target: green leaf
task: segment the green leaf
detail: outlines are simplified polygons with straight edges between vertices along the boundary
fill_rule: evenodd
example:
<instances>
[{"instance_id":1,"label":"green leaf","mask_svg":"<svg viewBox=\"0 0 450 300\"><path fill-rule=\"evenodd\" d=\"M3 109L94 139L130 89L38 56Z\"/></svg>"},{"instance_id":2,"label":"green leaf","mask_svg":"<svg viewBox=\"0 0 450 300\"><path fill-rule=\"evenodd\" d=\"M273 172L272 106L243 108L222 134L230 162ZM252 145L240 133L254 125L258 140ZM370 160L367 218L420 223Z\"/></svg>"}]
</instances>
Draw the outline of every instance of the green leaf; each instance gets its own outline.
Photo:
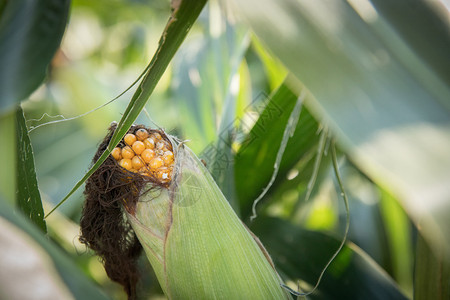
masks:
<instances>
[{"instance_id":1,"label":"green leaf","mask_svg":"<svg viewBox=\"0 0 450 300\"><path fill-rule=\"evenodd\" d=\"M15 191L17 174L16 165L17 158L16 141L16 114L14 110L0 117L0 150L4 158L4 164L0 170L0 195L11 204L14 204L16 200L16 189Z\"/></svg>"},{"instance_id":2,"label":"green leaf","mask_svg":"<svg viewBox=\"0 0 450 300\"><path fill-rule=\"evenodd\" d=\"M21 211L34 223L46 233L46 225L44 219L44 213L37 181L34 162L34 156L32 147L25 121L25 119L22 108L19 106L16 113L16 123L17 159L17 171L16 198L17 204Z\"/></svg>"},{"instance_id":3,"label":"green leaf","mask_svg":"<svg viewBox=\"0 0 450 300\"><path fill-rule=\"evenodd\" d=\"M252 215L249 220L252 220L257 217L256 206L258 203L266 194L272 186L274 182L277 177L280 167L281 162L289 140L293 135L300 116L304 100L306 96L306 92L302 91L296 102L295 106L290 114L286 125L283 131L282 139L276 155L276 157L270 181L259 195L258 198L254 200L252 207ZM311 177L314 178L315 176Z\"/></svg>"},{"instance_id":4,"label":"green leaf","mask_svg":"<svg viewBox=\"0 0 450 300\"><path fill-rule=\"evenodd\" d=\"M235 128L236 118L237 89L240 82L239 69L249 44L248 30L239 26L235 26L220 12L220 8L217 3L211 2L206 8L208 18L206 24L202 24L204 28L203 39L197 38L186 44L174 60L174 89L177 108L182 126L183 136L193 141L190 145L197 154L203 149L201 154L217 183L236 211L238 206L234 201L234 175L232 163L225 167L222 166L225 161L232 161L231 135Z\"/></svg>"},{"instance_id":5,"label":"green leaf","mask_svg":"<svg viewBox=\"0 0 450 300\"><path fill-rule=\"evenodd\" d=\"M392 267L392 274L401 287L408 292L412 290L413 267L411 262L413 261L412 233L412 225L406 214L396 199L390 195L385 191L380 191L380 210L387 236L391 263Z\"/></svg>"},{"instance_id":6,"label":"green leaf","mask_svg":"<svg viewBox=\"0 0 450 300\"><path fill-rule=\"evenodd\" d=\"M216 2L210 2L205 9L206 21L199 20L202 29L202 35L186 42L176 55L173 62L173 87L177 110L180 116L180 121L183 125L181 129L183 137L196 142L191 144L193 150L198 153L214 140L218 132L218 124L220 120L220 112L224 111L225 103L231 95L230 86L248 46L247 30L237 26L232 26L221 12ZM231 112L230 120L226 120L226 126L234 121L234 117ZM231 110L228 110L229 115Z\"/></svg>"},{"instance_id":7,"label":"green leaf","mask_svg":"<svg viewBox=\"0 0 450 300\"><path fill-rule=\"evenodd\" d=\"M371 0L372 5L374 6L380 16L384 18L391 28L397 32L408 46L415 51L425 63L445 82L450 82L450 74L448 71L450 64L448 60L449 41L448 34L448 8L443 7L445 1L441 1L433 6L429 5L426 1L412 0L389 1L385 0ZM428 42L423 42L425 38ZM414 18L414 22L410 21Z\"/></svg>"},{"instance_id":8,"label":"green leaf","mask_svg":"<svg viewBox=\"0 0 450 300\"><path fill-rule=\"evenodd\" d=\"M275 90L282 84L288 73L286 69L277 59L267 52L267 51L258 39L254 36L252 36L252 46L255 51L258 55L262 61L265 69L266 76L268 79L271 90Z\"/></svg>"},{"instance_id":9,"label":"green leaf","mask_svg":"<svg viewBox=\"0 0 450 300\"><path fill-rule=\"evenodd\" d=\"M26 249L21 248L17 250L17 255L24 253L31 253L38 256L39 265L44 269L25 269L21 275L17 266L12 270L10 275L17 275L22 277L20 279L16 278L11 285L15 288L27 289L33 281L37 278L44 280L50 277L45 277L46 273L50 274L52 279L51 283L69 292L74 299L108 299L78 268L70 258L58 247L45 237L43 233L29 222L27 219L20 214L15 213L11 207L0 196L0 221L9 223L15 229L5 233L4 231L3 236L12 233L15 241L20 240L26 244ZM7 278L2 278L0 285L8 284ZM33 267L33 258L28 263L30 268ZM9 230L8 226L2 226L2 230ZM0 262L2 270L5 270L4 263ZM26 259L20 256L16 259ZM54 272L55 268L57 272Z\"/></svg>"},{"instance_id":10,"label":"green leaf","mask_svg":"<svg viewBox=\"0 0 450 300\"><path fill-rule=\"evenodd\" d=\"M236 189L239 199L243 218L249 215L251 206L253 202L267 185L272 177L276 158L289 117L297 101L297 96L285 83L268 98L265 94L261 94L260 102L254 103L256 111L260 112L261 114L242 144L235 158L235 175ZM319 142L318 124L307 109L303 108L293 135L287 144L277 178L283 178L290 169L301 159L311 160L311 151L315 151ZM256 169L259 176L254 176ZM306 180L310 179L305 176Z\"/></svg>"},{"instance_id":11,"label":"green leaf","mask_svg":"<svg viewBox=\"0 0 450 300\"><path fill-rule=\"evenodd\" d=\"M81 180L79 180L73 188L46 216L48 216L71 196L98 168L106 159L109 155L111 151L120 141L136 119L142 110L168 65L200 13L207 0L199 1L173 1L174 5L172 14L161 37L157 50L146 69L143 79L133 96L124 113L112 137L108 148L88 171Z\"/></svg>"},{"instance_id":12,"label":"green leaf","mask_svg":"<svg viewBox=\"0 0 450 300\"><path fill-rule=\"evenodd\" d=\"M416 258L414 277L414 299L421 300L432 299L441 300L450 299L450 266L449 253L443 248L438 251L436 251L429 246L424 238L419 234L417 239Z\"/></svg>"},{"instance_id":13,"label":"green leaf","mask_svg":"<svg viewBox=\"0 0 450 300\"><path fill-rule=\"evenodd\" d=\"M1 7L0 30L0 71L0 112L13 109L18 101L23 100L41 84L46 75L48 66L55 52L59 46L67 22L70 0L57 1L53 0L36 0L30 1L20 0L5 1Z\"/></svg>"},{"instance_id":14,"label":"green leaf","mask_svg":"<svg viewBox=\"0 0 450 300\"><path fill-rule=\"evenodd\" d=\"M168 298L177 299L288 299L287 292L282 289L280 279L261 248L237 216L204 165L187 146L180 144L176 149L177 155L174 178L168 189L154 190L142 196L136 207L136 216L128 214L128 218L145 250L148 257Z\"/></svg>"},{"instance_id":15,"label":"green leaf","mask_svg":"<svg viewBox=\"0 0 450 300\"><path fill-rule=\"evenodd\" d=\"M450 44L448 25L431 7L431 2L418 0L393 4L388 0L368 1L275 1L238 1L233 3L236 10L249 24L259 38L277 57L314 95L308 106L320 119L326 121L333 133L337 134L339 145L361 169L380 185L389 189L399 198L407 211L426 233L425 237L436 244L445 243L450 248L450 220L447 215L450 208L450 157L446 149L450 149L450 92L448 75ZM420 26L408 27L420 19Z\"/></svg>"},{"instance_id":16,"label":"green leaf","mask_svg":"<svg viewBox=\"0 0 450 300\"><path fill-rule=\"evenodd\" d=\"M260 217L255 220L250 229L259 237L272 257L278 270L288 278L294 281L298 279L314 286L323 268L339 246L340 240L319 232L306 230L295 226L287 222L277 218ZM355 245L351 243L347 243L326 271L317 291L308 297L316 299L407 299L401 292L390 277L365 253Z\"/></svg>"},{"instance_id":17,"label":"green leaf","mask_svg":"<svg viewBox=\"0 0 450 300\"><path fill-rule=\"evenodd\" d=\"M112 150L122 138L139 115L171 60L183 41L205 4L207 0L195 1L182 1L173 1L172 14L161 37L158 48L155 54L147 67L147 71L140 85L134 94L123 115L112 138L108 150Z\"/></svg>"}]
</instances>

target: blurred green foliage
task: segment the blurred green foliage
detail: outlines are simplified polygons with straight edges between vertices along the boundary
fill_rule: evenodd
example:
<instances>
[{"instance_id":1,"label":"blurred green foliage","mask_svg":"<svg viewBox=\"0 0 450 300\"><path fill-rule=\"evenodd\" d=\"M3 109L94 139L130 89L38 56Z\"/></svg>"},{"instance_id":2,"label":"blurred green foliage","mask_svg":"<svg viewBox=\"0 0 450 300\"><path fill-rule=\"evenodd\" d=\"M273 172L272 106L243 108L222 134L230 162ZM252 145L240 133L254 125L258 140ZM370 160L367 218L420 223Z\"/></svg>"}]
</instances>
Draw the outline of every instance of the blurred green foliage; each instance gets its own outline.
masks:
<instances>
[{"instance_id":1,"label":"blurred green foliage","mask_svg":"<svg viewBox=\"0 0 450 300\"><path fill-rule=\"evenodd\" d=\"M424 275L442 280L442 286L448 285L448 253L435 250L434 237L417 238L417 215L413 209L417 203L409 198L412 189L404 193L404 187L421 179L421 192L441 187L449 172L448 158L439 160L448 142L448 80L442 67L448 64L448 37L442 34L442 15L448 15L448 9L427 6L426 1L414 1L422 10L387 5L386 1L317 1L316 6L300 1L292 7L289 1L244 6L239 14L225 3L209 2L164 74L136 122L161 127L183 140L207 163L207 166L241 218L253 232L254 230L272 255L279 273L291 288L296 289L300 279L300 287L309 290L341 240L345 226L345 208L333 173L329 151L332 139L338 139L340 169L350 202L351 215L349 241L311 299L410 299L416 289L424 300L434 286L427 286L427 277L422 277L423 261L432 261L432 266L444 265L442 273L437 266ZM155 51L170 13L170 2L161 0L72 0L69 20L61 45L51 62L45 82L21 103L34 152L36 176L45 212L62 200L91 165L91 159L110 122L120 120L136 87L134 87L114 102L100 107L128 88L142 72ZM98 259L78 242L78 224L83 200L81 188L47 220L48 235L59 250L47 250L65 252L61 261L69 261L69 269L75 266L109 298L125 299L122 289L108 279ZM14 203L15 190L10 187L23 184L20 178L16 182L15 114L3 109L0 114L0 152L10 157L1 173L1 202ZM288 142L275 182L256 207L259 215L255 222L249 222L252 204L269 182L288 119L299 95L303 90L307 95L294 133ZM423 120L436 126L442 135L412 143L414 135L422 138L431 131L394 129L399 145L388 139L367 144L361 143L382 127L395 124L404 113L411 124L419 126ZM144 258L139 262L143 276L139 288L142 299L164 297L148 263ZM431 25L439 29L440 38L431 38L440 45L437 59L427 47L419 47L422 35L428 32ZM448 199L442 202L441 211L431 211L431 218L439 226L443 216L448 216ZM412 17L425 16L414 34L405 26ZM412 171L404 165L412 162L398 158L412 155L416 164ZM2 17L8 2L0 2L0 29L5 28ZM421 147L431 140L437 151L428 152ZM319 149L321 133L329 131L323 149ZM23 99L0 99L2 103L17 103ZM51 121L74 118L65 122L38 126ZM1 216L14 219L9 207ZM16 226L24 230L22 216ZM373 153L378 165L374 168L371 160ZM418 266L413 283L413 267ZM312 174L317 172L317 178L311 182ZM310 187L311 197L304 201ZM418 174L422 167L429 173ZM432 198L432 192L420 195ZM436 119L435 107L441 108ZM380 13L375 23L373 13ZM395 152L393 160L389 148ZM396 184L401 178L401 189ZM416 256L416 245L421 256Z\"/></svg>"}]
</instances>

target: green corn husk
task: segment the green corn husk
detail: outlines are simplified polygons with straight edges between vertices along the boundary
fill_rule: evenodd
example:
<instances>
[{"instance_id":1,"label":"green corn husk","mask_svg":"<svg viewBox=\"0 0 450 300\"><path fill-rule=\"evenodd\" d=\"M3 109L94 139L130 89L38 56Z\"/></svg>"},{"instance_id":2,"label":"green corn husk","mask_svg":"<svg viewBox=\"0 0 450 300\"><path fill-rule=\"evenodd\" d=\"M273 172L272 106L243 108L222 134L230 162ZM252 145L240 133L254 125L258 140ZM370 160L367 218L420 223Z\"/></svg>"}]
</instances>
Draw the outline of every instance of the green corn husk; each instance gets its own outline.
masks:
<instances>
[{"instance_id":1,"label":"green corn husk","mask_svg":"<svg viewBox=\"0 0 450 300\"><path fill-rule=\"evenodd\" d=\"M281 281L263 247L258 243L236 215L207 170L202 163L183 142L177 146L172 142L175 153L175 168L170 187L151 190L140 197L133 214L127 212L127 216L156 274L162 288L169 299L290 299L289 295L281 286Z\"/></svg>"}]
</instances>

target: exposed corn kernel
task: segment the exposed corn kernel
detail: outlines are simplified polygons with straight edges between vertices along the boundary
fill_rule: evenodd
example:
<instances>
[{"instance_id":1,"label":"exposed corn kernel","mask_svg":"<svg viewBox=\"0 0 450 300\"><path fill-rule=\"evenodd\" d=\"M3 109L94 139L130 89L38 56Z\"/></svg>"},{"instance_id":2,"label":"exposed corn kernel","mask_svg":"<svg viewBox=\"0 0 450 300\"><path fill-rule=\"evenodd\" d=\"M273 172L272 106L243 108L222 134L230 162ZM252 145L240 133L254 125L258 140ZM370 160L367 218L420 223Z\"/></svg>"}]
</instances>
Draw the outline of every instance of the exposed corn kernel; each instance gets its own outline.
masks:
<instances>
[{"instance_id":1,"label":"exposed corn kernel","mask_svg":"<svg viewBox=\"0 0 450 300\"><path fill-rule=\"evenodd\" d=\"M135 133L136 136L139 141L143 141L149 137L149 134L147 130L142 128L140 129L138 129Z\"/></svg>"},{"instance_id":2,"label":"exposed corn kernel","mask_svg":"<svg viewBox=\"0 0 450 300\"><path fill-rule=\"evenodd\" d=\"M133 143L132 148L134 152L136 155L140 155L146 148L143 142L141 141L137 141Z\"/></svg>"},{"instance_id":3,"label":"exposed corn kernel","mask_svg":"<svg viewBox=\"0 0 450 300\"><path fill-rule=\"evenodd\" d=\"M163 156L163 160L165 165L170 165L174 160L174 156L173 152L169 151L165 151Z\"/></svg>"},{"instance_id":4,"label":"exposed corn kernel","mask_svg":"<svg viewBox=\"0 0 450 300\"><path fill-rule=\"evenodd\" d=\"M160 140L162 139L161 135L157 132L153 132L150 137L153 137L154 140Z\"/></svg>"},{"instance_id":5,"label":"exposed corn kernel","mask_svg":"<svg viewBox=\"0 0 450 300\"><path fill-rule=\"evenodd\" d=\"M119 165L130 171L138 173L144 176L148 176L156 178L163 183L167 183L171 180L173 168L174 156L171 143L162 138L161 134L155 131L153 132L142 128L135 131L135 135L130 133L126 135L123 140L126 145L122 148L118 147L114 148L111 154L115 160L119 162Z\"/></svg>"},{"instance_id":6,"label":"exposed corn kernel","mask_svg":"<svg viewBox=\"0 0 450 300\"><path fill-rule=\"evenodd\" d=\"M156 169L160 168L163 164L163 160L159 157L156 157L152 159L149 163L150 168L152 169Z\"/></svg>"},{"instance_id":7,"label":"exposed corn kernel","mask_svg":"<svg viewBox=\"0 0 450 300\"><path fill-rule=\"evenodd\" d=\"M139 170L143 167L144 167L144 162L142 158L138 156L134 156L131 161L132 161L132 165L134 169Z\"/></svg>"},{"instance_id":8,"label":"exposed corn kernel","mask_svg":"<svg viewBox=\"0 0 450 300\"><path fill-rule=\"evenodd\" d=\"M148 138L144 140L144 144L147 149L154 149L155 147L155 142L153 138Z\"/></svg>"},{"instance_id":9,"label":"exposed corn kernel","mask_svg":"<svg viewBox=\"0 0 450 300\"><path fill-rule=\"evenodd\" d=\"M131 170L132 168L132 163L131 159L127 158L122 158L124 159L120 160L119 165L124 168L128 170Z\"/></svg>"},{"instance_id":10,"label":"exposed corn kernel","mask_svg":"<svg viewBox=\"0 0 450 300\"><path fill-rule=\"evenodd\" d=\"M121 153L123 158L130 159L134 157L135 156L134 152L131 147L127 146L126 145L123 149L122 147L122 153Z\"/></svg>"},{"instance_id":11,"label":"exposed corn kernel","mask_svg":"<svg viewBox=\"0 0 450 300\"><path fill-rule=\"evenodd\" d=\"M133 134L126 134L124 138L125 145L126 144L130 146L134 144L133 143L137 140L135 135Z\"/></svg>"},{"instance_id":12,"label":"exposed corn kernel","mask_svg":"<svg viewBox=\"0 0 450 300\"><path fill-rule=\"evenodd\" d=\"M122 159L121 150L121 148L117 147L115 148L111 151L111 153L112 157L116 160L118 161Z\"/></svg>"},{"instance_id":13,"label":"exposed corn kernel","mask_svg":"<svg viewBox=\"0 0 450 300\"><path fill-rule=\"evenodd\" d=\"M154 151L150 149L145 149L147 150L144 150L141 154L142 159L147 163L148 163L155 157L155 153Z\"/></svg>"}]
</instances>

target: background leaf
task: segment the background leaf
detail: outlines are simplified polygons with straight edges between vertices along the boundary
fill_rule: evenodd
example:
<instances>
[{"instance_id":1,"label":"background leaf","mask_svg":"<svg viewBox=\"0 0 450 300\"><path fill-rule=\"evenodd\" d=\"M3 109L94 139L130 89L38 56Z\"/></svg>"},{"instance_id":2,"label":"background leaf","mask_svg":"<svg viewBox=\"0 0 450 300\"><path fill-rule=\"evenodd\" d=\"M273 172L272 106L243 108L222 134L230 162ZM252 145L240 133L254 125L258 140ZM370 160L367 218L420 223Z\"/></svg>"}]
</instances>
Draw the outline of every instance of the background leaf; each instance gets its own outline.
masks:
<instances>
[{"instance_id":1,"label":"background leaf","mask_svg":"<svg viewBox=\"0 0 450 300\"><path fill-rule=\"evenodd\" d=\"M180 119L183 125L179 134L185 138L191 140L194 151L200 152L215 140L219 125L225 117L217 113L223 110L226 102L234 102L226 99L231 94L230 87L234 78L234 84L239 83L238 69L243 59L249 43L246 28L235 26L229 22L221 12L217 3L211 2L206 7L198 22L202 30L190 40L183 44L173 61L173 75L172 88L177 109ZM227 113L232 115L225 123L233 122L235 110L230 109ZM230 96L234 99L238 95L234 94Z\"/></svg>"},{"instance_id":2,"label":"background leaf","mask_svg":"<svg viewBox=\"0 0 450 300\"><path fill-rule=\"evenodd\" d=\"M417 264L414 296L435 297L441 281L427 282L427 277L438 278L443 258L432 251L414 257L417 234L408 206L398 206L399 195L405 200L401 185L392 180L391 172L369 164L373 157L361 162L352 150L359 148L340 130L342 122L358 132L375 126L370 109L371 102L361 95L368 86L377 88L368 91L385 95L389 105L406 106L404 118L409 118L413 109L391 97L392 87L417 92L417 84L439 99L441 91L435 83L436 76L445 79L445 43L440 20L429 26L435 15L426 2L417 6L417 1L392 3L388 1L276 1L261 1L252 7L250 12L263 19L254 36L248 29L253 22L239 22L228 8L210 0L151 93L151 101L146 101L144 114L140 114L135 122L164 128L174 135L191 141L187 144L208 161L207 148L230 136L231 142L222 144L231 156L225 159L227 175L216 178L224 191L237 191L236 197L228 198L250 228L255 225L248 221L251 205L272 177L275 158L288 120L300 91L310 89L296 129L288 144L276 180L257 208L259 217L265 225L257 233L263 237L265 228L275 228L282 236L271 231L263 241L290 287L298 277L307 291L339 243L329 236L343 237L345 214L330 166L329 144L331 138L338 138L340 171L349 201L351 216L348 246L335 263L346 270L342 278L334 268L324 273L329 279L312 298L334 298L334 289L340 297L355 297L356 293L377 299L370 288L388 283L409 297L413 296L413 262ZM147 54L158 52L159 40L166 25L170 4L168 0L120 1L100 0L96 1L74 0L71 9L71 21L62 44L52 63L52 76L22 104L28 128L58 119L77 117L71 121L37 128L31 132L40 192L46 211L64 197L78 179L86 173L97 144L111 121L120 119L133 95L131 91L115 101L88 115L78 117L117 95L133 82L148 62ZM80 189L46 222L51 243L66 250L70 260L112 298L124 298L123 290L108 278L100 262L78 242L80 212L84 198ZM0 153L4 153L4 168L0 169L0 196L14 204L16 197L16 112L13 108L0 117ZM141 298L162 297L162 291L143 256L138 265L143 276L139 289ZM423 142L417 142L407 151L398 149L406 159L424 149ZM369 262L353 265L345 269L349 250L352 258L370 256ZM387 77L389 90L384 90L384 81L374 76L388 70L403 70ZM304 201L315 169L318 173L309 201ZM397 143L385 143L380 153L397 150ZM411 176L420 176L420 161L411 165ZM271 110L276 102L286 108L280 116ZM384 129L394 124L388 111ZM247 13L247 2L242 2L237 11ZM265 39L276 35L275 47ZM407 74L411 80L393 82ZM385 273L389 274L401 288L396 287ZM354 290L354 285L360 283L362 277L368 279ZM0 0L0 13L7 2ZM378 170L379 178L367 169ZM133 107L138 113L143 102ZM435 261L428 260L428 254L434 254ZM214 171L214 164L207 162L207 166ZM297 230L308 233L304 238ZM24 219L17 209L16 217ZM328 113L330 106L337 112ZM322 162L315 168L319 156ZM395 161L388 166L398 167Z\"/></svg>"},{"instance_id":3,"label":"background leaf","mask_svg":"<svg viewBox=\"0 0 450 300\"><path fill-rule=\"evenodd\" d=\"M0 168L0 195L11 204L14 204L16 200L16 188L17 170L16 168L17 156L16 125L16 111L12 111L0 117L0 150L5 158L5 163L4 167Z\"/></svg>"},{"instance_id":4,"label":"background leaf","mask_svg":"<svg viewBox=\"0 0 450 300\"><path fill-rule=\"evenodd\" d=\"M299 278L310 285L305 291L309 291L311 286L314 286L321 271L341 242L337 239L319 232L306 230L292 225L285 221L275 218L259 217L250 228L261 240L271 255L277 268L281 274L293 279ZM360 249L351 243L347 243L339 254L329 267L322 280L317 292L309 296L314 299L407 299L401 292L389 276L368 256ZM295 285L290 287L296 289Z\"/></svg>"},{"instance_id":5,"label":"background leaf","mask_svg":"<svg viewBox=\"0 0 450 300\"><path fill-rule=\"evenodd\" d=\"M401 9L385 0L376 1L374 5L367 1L286 1L256 1L234 2L235 11L246 20L259 38L304 85L310 90L314 97L307 105L317 117L330 125L333 132L338 135L338 142L362 170L378 183L390 189L397 195L407 211L426 233L425 237L437 244L443 243L450 247L450 225L448 217L450 192L450 157L445 149L450 149L450 93L448 77L442 73L441 63L448 67L449 61L445 53L450 53L450 36L448 32L448 22L432 9L430 2L417 0L408 3L409 9ZM421 26L406 30L405 25L414 22L421 19ZM425 53L428 48L438 49ZM382 14L376 12L379 6Z\"/></svg>"},{"instance_id":6,"label":"background leaf","mask_svg":"<svg viewBox=\"0 0 450 300\"><path fill-rule=\"evenodd\" d=\"M233 24L224 16L216 2L210 2L204 12L204 17L199 20L202 27L202 36L197 36L183 47L174 60L174 72L173 87L177 110L180 116L181 130L180 135L191 141L192 149L201 155L225 196L237 212L239 208L234 193L234 178L233 165L229 163L226 168L219 167L223 161L232 161L231 147L229 147L238 109L239 85L245 80L243 75L241 79L241 67L250 41L247 28ZM242 99L244 106L247 99Z\"/></svg>"},{"instance_id":7,"label":"background leaf","mask_svg":"<svg viewBox=\"0 0 450 300\"><path fill-rule=\"evenodd\" d=\"M50 259L54 266L50 265L46 269L49 273L53 267L58 271L59 278L54 281L56 285L61 279L65 284L64 289L68 289L75 299L108 299L104 294L99 291L97 287L85 277L71 259L47 238L43 234L43 233L34 226L20 214L14 213L11 207L4 202L4 199L0 199L0 217L15 225L22 233L27 235L36 243L40 246L36 248L30 244L30 251L36 251L36 254L42 256L41 258L45 264ZM27 270L23 275L22 279L28 276L34 277L42 275L31 270ZM16 280L14 283L19 288L27 288L27 281ZM26 257L17 257L17 259L23 259ZM30 264L34 263L30 260Z\"/></svg>"},{"instance_id":8,"label":"background leaf","mask_svg":"<svg viewBox=\"0 0 450 300\"><path fill-rule=\"evenodd\" d=\"M450 264L445 259L447 254L445 249L443 248L439 251L435 251L428 245L426 240L421 236L419 234L417 243L416 256L417 258L414 273L414 299L420 300L431 299L437 299L442 300L450 298Z\"/></svg>"},{"instance_id":9,"label":"background leaf","mask_svg":"<svg viewBox=\"0 0 450 300\"><path fill-rule=\"evenodd\" d=\"M448 5L446 8L444 3L437 1L434 3L418 0L408 1L403 0L394 2L383 0L370 0L377 12L392 28L413 51L445 82L450 82L450 73L447 71L450 66L450 62L448 58L449 41L448 36ZM416 21L411 23L412 18ZM418 73L414 75L420 76Z\"/></svg>"},{"instance_id":10,"label":"background leaf","mask_svg":"<svg viewBox=\"0 0 450 300\"><path fill-rule=\"evenodd\" d=\"M13 109L16 104L31 94L43 81L46 75L49 63L60 44L67 22L70 0L57 1L53 0L35 0L31 1L21 0L3 1L0 7L0 63L1 67L0 72L0 112Z\"/></svg>"},{"instance_id":11,"label":"background leaf","mask_svg":"<svg viewBox=\"0 0 450 300\"><path fill-rule=\"evenodd\" d=\"M244 140L235 158L235 184L241 207L242 214L244 218L248 216L253 202L269 182L274 170L274 165L285 127L297 100L297 95L284 82L270 97L263 93L253 103L253 109L261 114ZM302 162L301 167L305 167L307 162L313 158L319 140L318 129L318 124L305 107L303 107L293 136L289 139L280 167L278 178L283 179L296 163L303 159L307 161ZM311 173L303 173L301 177L307 182ZM257 169L258 176L252 176ZM248 126L243 120L242 127ZM303 172L302 168L298 172Z\"/></svg>"}]
</instances>

